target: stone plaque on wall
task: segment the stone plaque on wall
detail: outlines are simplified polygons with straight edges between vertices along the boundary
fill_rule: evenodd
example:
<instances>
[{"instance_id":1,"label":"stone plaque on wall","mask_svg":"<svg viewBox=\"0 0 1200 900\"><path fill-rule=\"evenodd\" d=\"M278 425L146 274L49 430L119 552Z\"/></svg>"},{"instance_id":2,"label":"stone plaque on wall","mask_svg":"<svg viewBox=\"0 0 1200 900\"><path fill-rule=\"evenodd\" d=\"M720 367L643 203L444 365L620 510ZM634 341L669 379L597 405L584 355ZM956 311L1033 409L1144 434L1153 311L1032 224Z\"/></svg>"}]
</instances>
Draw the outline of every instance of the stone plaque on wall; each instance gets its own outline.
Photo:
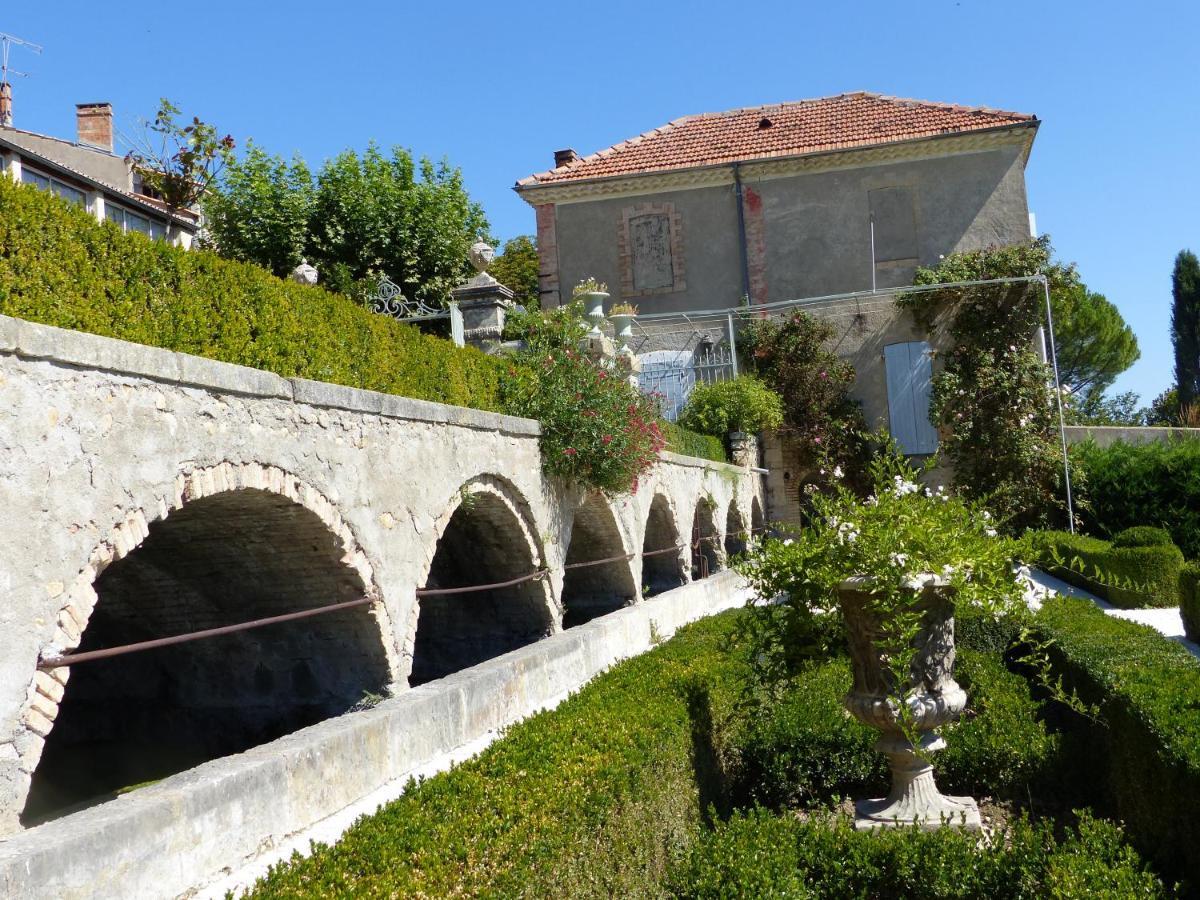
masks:
<instances>
[{"instance_id":1,"label":"stone plaque on wall","mask_svg":"<svg viewBox=\"0 0 1200 900\"><path fill-rule=\"evenodd\" d=\"M671 287L674 281L671 252L670 221L666 214L636 216L629 222L632 250L633 285L636 292Z\"/></svg>"}]
</instances>

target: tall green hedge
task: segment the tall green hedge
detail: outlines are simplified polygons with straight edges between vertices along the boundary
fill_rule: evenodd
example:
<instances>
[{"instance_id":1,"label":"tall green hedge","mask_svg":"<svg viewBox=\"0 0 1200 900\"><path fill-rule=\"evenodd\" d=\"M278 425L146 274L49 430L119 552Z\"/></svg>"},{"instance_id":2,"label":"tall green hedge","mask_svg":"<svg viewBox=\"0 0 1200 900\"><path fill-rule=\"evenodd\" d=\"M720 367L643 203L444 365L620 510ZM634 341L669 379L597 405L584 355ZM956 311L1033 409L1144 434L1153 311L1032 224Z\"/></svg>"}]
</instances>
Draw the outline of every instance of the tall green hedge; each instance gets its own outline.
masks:
<instances>
[{"instance_id":1,"label":"tall green hedge","mask_svg":"<svg viewBox=\"0 0 1200 900\"><path fill-rule=\"evenodd\" d=\"M1112 536L1123 529L1139 525L1153 525L1167 529L1187 558L1200 558L1200 439L1180 439L1136 445L1119 442L1103 448L1090 441L1072 448L1072 458L1083 469L1087 504L1084 516L1088 529L1102 536Z\"/></svg>"},{"instance_id":2,"label":"tall green hedge","mask_svg":"<svg viewBox=\"0 0 1200 900\"><path fill-rule=\"evenodd\" d=\"M1180 575L1184 565L1184 556L1175 545L1118 546L1097 538L1064 532L1047 531L1033 534L1029 540L1041 562L1062 578L1096 594L1121 608L1172 607L1180 604Z\"/></svg>"},{"instance_id":3,"label":"tall green hedge","mask_svg":"<svg viewBox=\"0 0 1200 900\"><path fill-rule=\"evenodd\" d=\"M1200 886L1200 744L1200 662L1179 645L1147 627L1109 616L1087 601L1062 597L1047 602L1038 615L1037 628L1052 641L1051 658L1066 687L1077 690L1085 701L1100 705L1096 718L1065 714L1064 748L1093 802L1122 818L1131 839L1169 873L1185 875L1195 886Z\"/></svg>"},{"instance_id":4,"label":"tall green hedge","mask_svg":"<svg viewBox=\"0 0 1200 900\"><path fill-rule=\"evenodd\" d=\"M722 439L712 435L700 434L677 424L664 421L659 424L667 443L667 449L674 453L722 462L728 461Z\"/></svg>"},{"instance_id":5,"label":"tall green hedge","mask_svg":"<svg viewBox=\"0 0 1200 900\"><path fill-rule=\"evenodd\" d=\"M281 280L252 265L225 260L209 252L182 250L97 222L83 210L35 188L0 178L0 314L268 370L286 377L300 377L486 410L500 410L499 389L502 363L473 349L463 349L368 311L342 295Z\"/></svg>"},{"instance_id":6,"label":"tall green hedge","mask_svg":"<svg viewBox=\"0 0 1200 900\"><path fill-rule=\"evenodd\" d=\"M1180 576L1180 608L1181 616L1187 637L1194 641L1200 642L1200 562L1189 561L1184 566Z\"/></svg>"}]
</instances>

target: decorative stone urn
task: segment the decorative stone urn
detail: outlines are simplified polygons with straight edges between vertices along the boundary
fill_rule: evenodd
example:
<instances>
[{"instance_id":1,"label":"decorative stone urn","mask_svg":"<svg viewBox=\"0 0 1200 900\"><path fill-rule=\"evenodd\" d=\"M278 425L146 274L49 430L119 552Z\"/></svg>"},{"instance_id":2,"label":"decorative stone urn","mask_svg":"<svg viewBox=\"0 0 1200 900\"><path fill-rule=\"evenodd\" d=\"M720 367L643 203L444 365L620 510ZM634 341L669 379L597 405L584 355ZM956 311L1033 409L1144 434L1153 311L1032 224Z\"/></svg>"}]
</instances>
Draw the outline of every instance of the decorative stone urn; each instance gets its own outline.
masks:
<instances>
[{"instance_id":1,"label":"decorative stone urn","mask_svg":"<svg viewBox=\"0 0 1200 900\"><path fill-rule=\"evenodd\" d=\"M584 304L586 318L592 322L592 328L588 333L590 337L597 337L602 334L600 326L605 319L604 304L610 295L603 291L591 291L584 293L580 296Z\"/></svg>"},{"instance_id":2,"label":"decorative stone urn","mask_svg":"<svg viewBox=\"0 0 1200 900\"><path fill-rule=\"evenodd\" d=\"M632 327L635 316L631 314L612 314L610 318L613 324L615 332L615 341L619 346L619 352L629 350L629 341L633 338Z\"/></svg>"},{"instance_id":3,"label":"decorative stone urn","mask_svg":"<svg viewBox=\"0 0 1200 900\"><path fill-rule=\"evenodd\" d=\"M310 286L314 286L318 283L319 277L318 270L302 258L301 263L295 267L290 276L291 280L297 283Z\"/></svg>"},{"instance_id":4,"label":"decorative stone urn","mask_svg":"<svg viewBox=\"0 0 1200 900\"><path fill-rule=\"evenodd\" d=\"M854 677L853 687L843 703L857 720L883 733L874 747L888 758L893 781L888 797L856 801L856 829L917 824L926 831L946 826L978 831L982 825L975 799L941 795L936 785L929 755L945 747L945 741L934 730L958 718L966 706L966 694L951 676L955 655L952 589L944 578L934 575L918 576L920 596L915 607L923 613L922 626L912 645L917 653L912 662L907 702L919 739L915 748L897 724L895 690L890 681L890 673L881 657L887 648L880 645L882 630L879 618L871 608L873 578L855 577L842 582L837 593L846 624Z\"/></svg>"}]
</instances>

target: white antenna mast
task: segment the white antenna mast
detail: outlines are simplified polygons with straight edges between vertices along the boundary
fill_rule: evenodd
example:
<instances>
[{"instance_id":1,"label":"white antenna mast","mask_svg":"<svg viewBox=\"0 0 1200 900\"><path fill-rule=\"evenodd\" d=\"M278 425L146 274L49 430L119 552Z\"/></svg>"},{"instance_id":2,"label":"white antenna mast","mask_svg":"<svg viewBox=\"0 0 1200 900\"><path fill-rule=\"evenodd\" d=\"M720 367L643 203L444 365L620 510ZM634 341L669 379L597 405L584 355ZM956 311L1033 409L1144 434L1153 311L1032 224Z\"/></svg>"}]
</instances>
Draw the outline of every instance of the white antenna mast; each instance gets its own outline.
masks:
<instances>
[{"instance_id":1,"label":"white antenna mast","mask_svg":"<svg viewBox=\"0 0 1200 900\"><path fill-rule=\"evenodd\" d=\"M22 46L38 54L44 50L42 46L7 33L0 32L0 125L12 126L12 118L11 87L9 81L9 75L27 77L28 73L12 69L9 64L10 50L13 45Z\"/></svg>"}]
</instances>

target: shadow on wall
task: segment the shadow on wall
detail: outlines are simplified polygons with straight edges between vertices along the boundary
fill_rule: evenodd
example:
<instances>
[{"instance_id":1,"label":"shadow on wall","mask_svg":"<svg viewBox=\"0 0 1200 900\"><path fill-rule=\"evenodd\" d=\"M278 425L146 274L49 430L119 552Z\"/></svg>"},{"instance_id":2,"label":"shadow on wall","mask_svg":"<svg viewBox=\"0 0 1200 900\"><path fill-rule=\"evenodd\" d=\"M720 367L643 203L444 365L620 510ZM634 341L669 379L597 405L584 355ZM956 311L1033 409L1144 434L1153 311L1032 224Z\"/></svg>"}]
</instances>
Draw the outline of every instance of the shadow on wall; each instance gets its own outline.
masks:
<instances>
[{"instance_id":1,"label":"shadow on wall","mask_svg":"<svg viewBox=\"0 0 1200 900\"><path fill-rule=\"evenodd\" d=\"M649 597L687 584L683 560L683 550L679 546L680 536L673 519L669 503L663 495L659 494L654 497L648 514L642 550L643 554L642 583L644 596ZM675 553L658 551L666 551L674 549Z\"/></svg>"},{"instance_id":2,"label":"shadow on wall","mask_svg":"<svg viewBox=\"0 0 1200 900\"><path fill-rule=\"evenodd\" d=\"M616 520L602 493L591 493L576 511L566 559L562 595L564 613L563 628L573 627L633 603L638 595L628 560L614 560L603 564L572 569L572 565L627 555Z\"/></svg>"},{"instance_id":3,"label":"shadow on wall","mask_svg":"<svg viewBox=\"0 0 1200 900\"><path fill-rule=\"evenodd\" d=\"M534 580L507 587L464 593L421 597L409 684L414 686L436 679L534 642L552 632L553 624L545 580ZM454 512L437 546L425 589L445 589L501 582L527 575L536 569L534 550L527 544L519 519L500 497L490 493L479 492L468 495Z\"/></svg>"},{"instance_id":4,"label":"shadow on wall","mask_svg":"<svg viewBox=\"0 0 1200 900\"><path fill-rule=\"evenodd\" d=\"M241 751L350 709L368 692L383 693L391 679L379 628L367 606L234 634L75 665L36 771L21 822L28 826L110 798L126 788L163 778L211 759ZM94 584L99 599L77 650L83 652L364 598L367 589L356 572L341 562L346 549L315 513L275 493L247 488L198 499L152 525L144 543L105 569Z\"/></svg>"}]
</instances>

